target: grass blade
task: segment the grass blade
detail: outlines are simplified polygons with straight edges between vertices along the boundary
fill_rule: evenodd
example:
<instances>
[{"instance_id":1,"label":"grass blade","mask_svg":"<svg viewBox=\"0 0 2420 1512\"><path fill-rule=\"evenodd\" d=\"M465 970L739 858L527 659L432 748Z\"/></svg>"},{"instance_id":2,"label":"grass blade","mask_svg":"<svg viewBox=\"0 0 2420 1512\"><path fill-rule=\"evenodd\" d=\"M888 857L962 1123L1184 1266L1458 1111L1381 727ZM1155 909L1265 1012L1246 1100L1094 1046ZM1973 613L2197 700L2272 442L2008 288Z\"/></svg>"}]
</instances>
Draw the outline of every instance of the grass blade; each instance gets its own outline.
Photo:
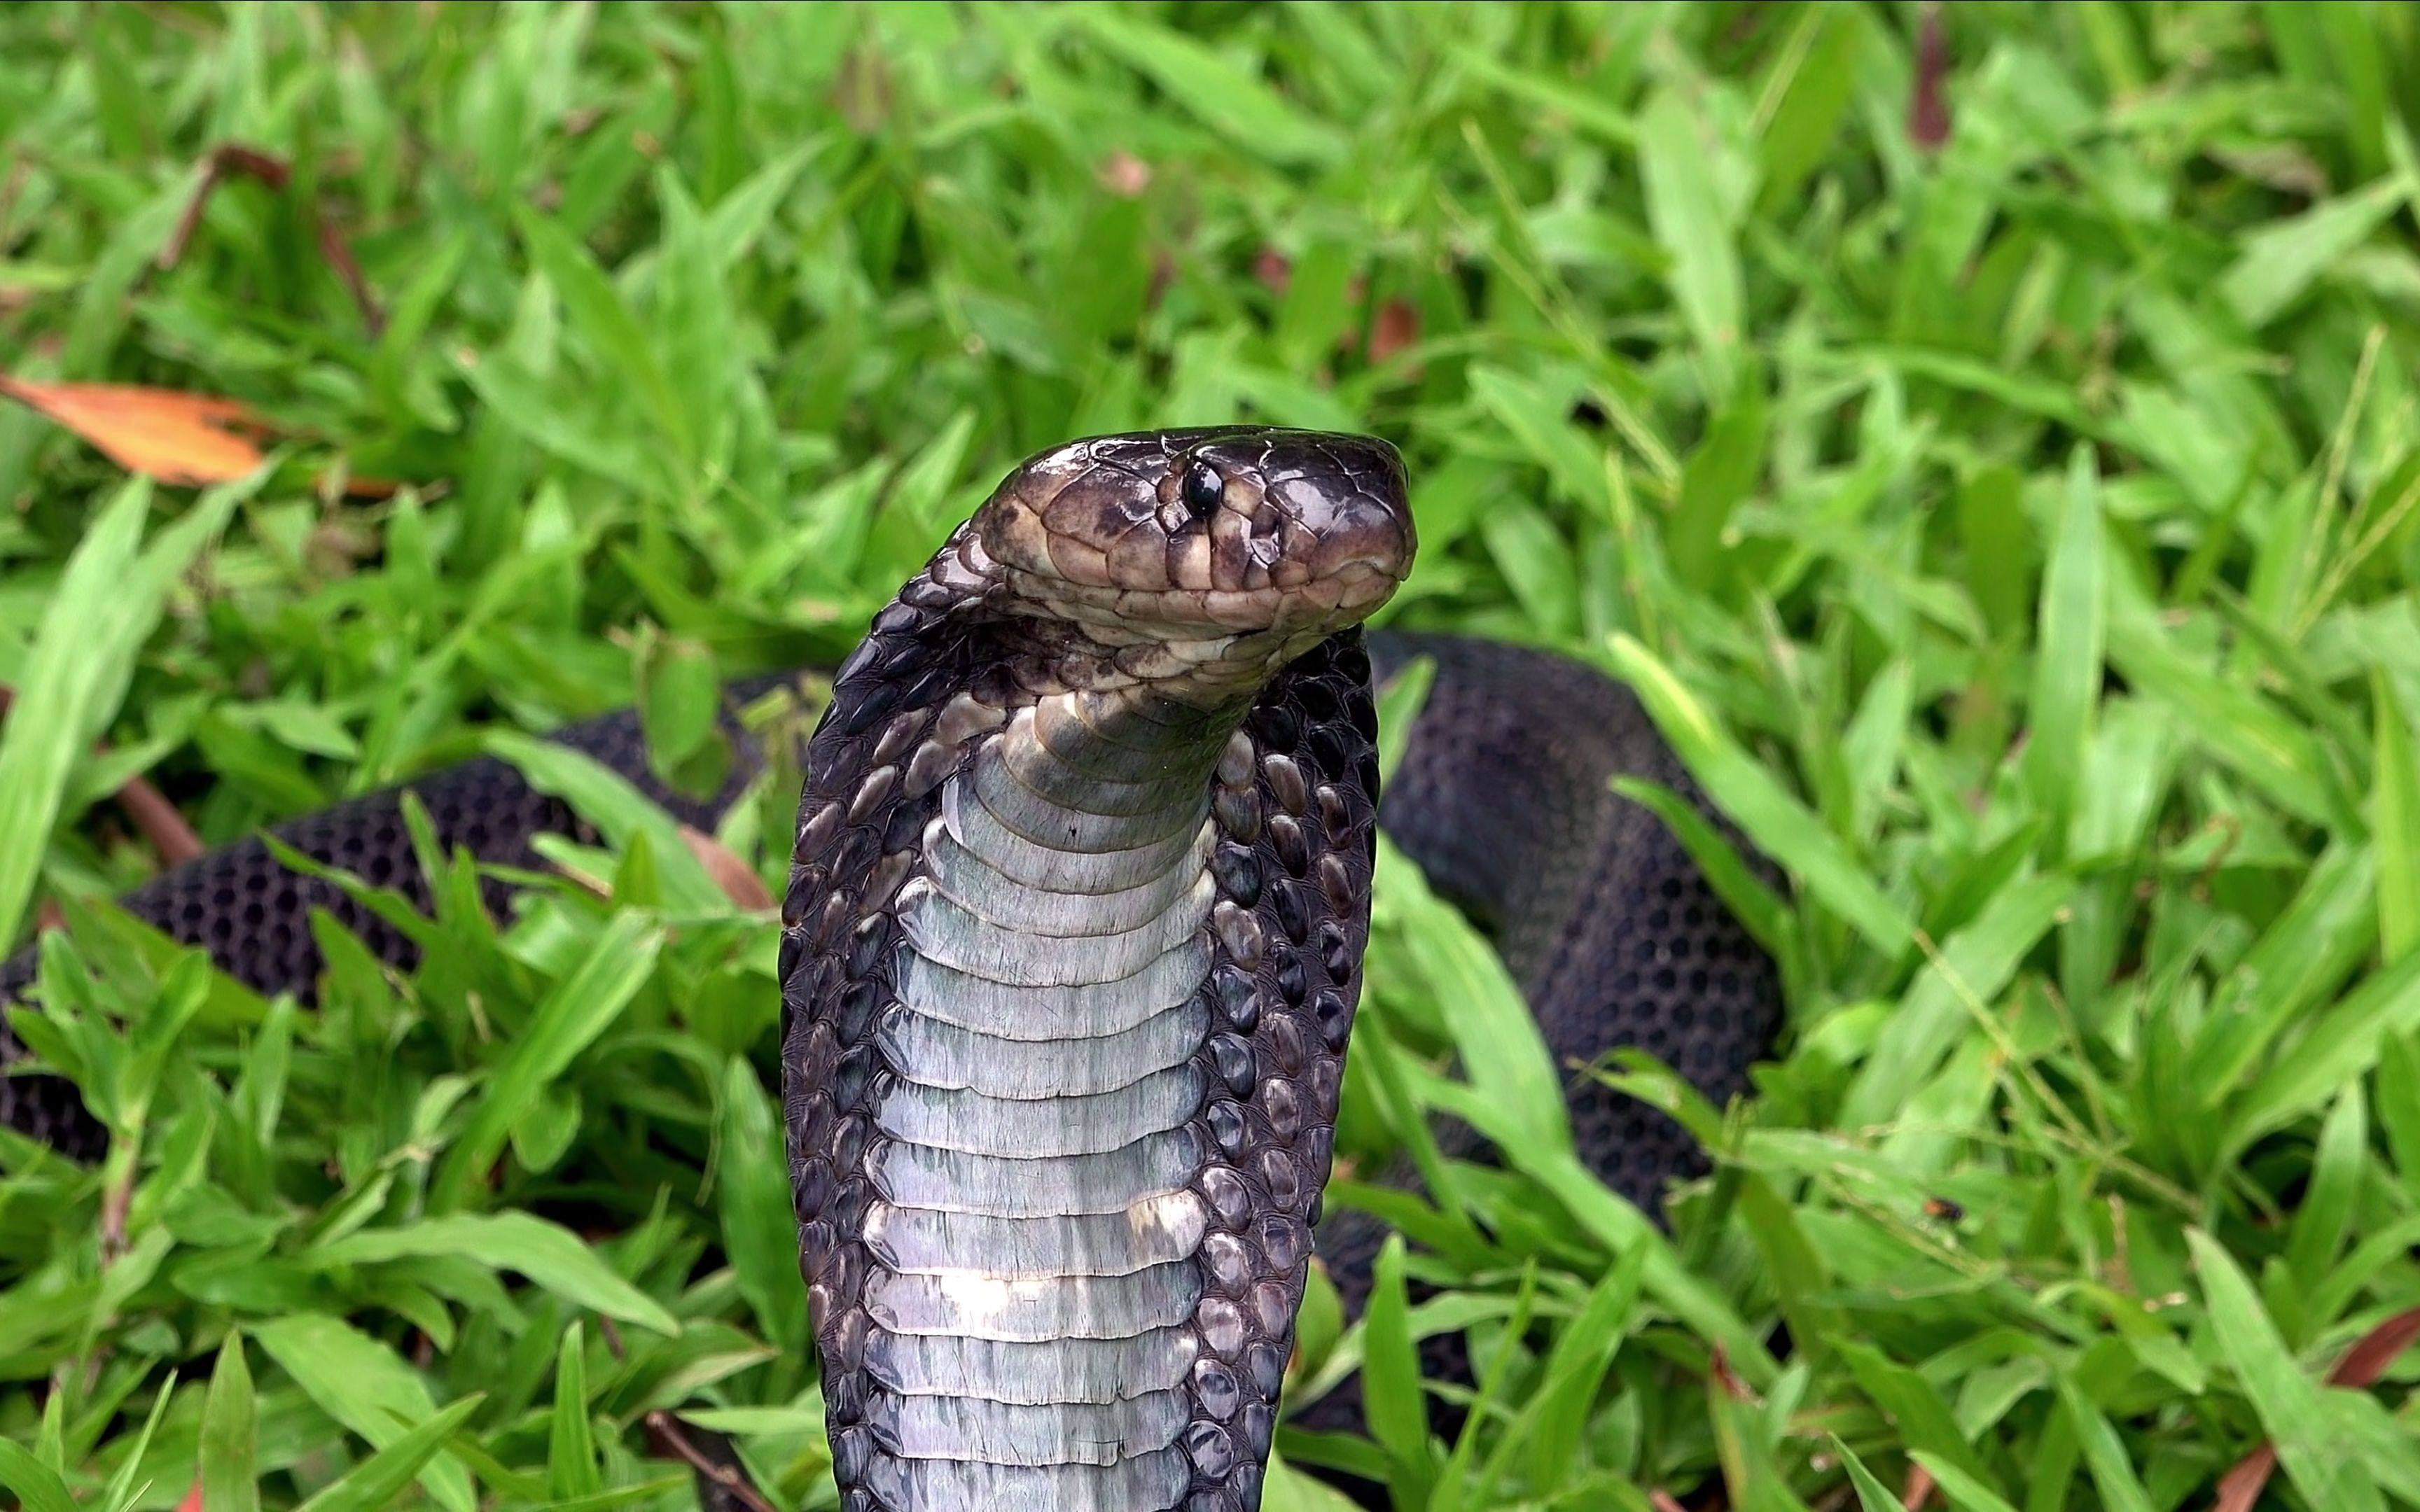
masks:
<instances>
[{"instance_id":1,"label":"grass blade","mask_svg":"<svg viewBox=\"0 0 2420 1512\"><path fill-rule=\"evenodd\" d=\"M1835 1454L1848 1473L1857 1497L1861 1512L1904 1512L1902 1504L1865 1465L1861 1459L1835 1434L1830 1439Z\"/></svg>"},{"instance_id":2,"label":"grass blade","mask_svg":"<svg viewBox=\"0 0 2420 1512\"><path fill-rule=\"evenodd\" d=\"M673 1337L680 1333L680 1323L666 1309L625 1280L572 1231L529 1212L508 1211L490 1214L458 1213L428 1218L404 1227L361 1230L310 1253L309 1258L322 1265L368 1264L412 1257L456 1257L487 1267L514 1270L567 1303Z\"/></svg>"},{"instance_id":3,"label":"grass blade","mask_svg":"<svg viewBox=\"0 0 2420 1512\"><path fill-rule=\"evenodd\" d=\"M153 494L149 481L137 477L111 498L71 554L22 671L8 715L0 725L0 835L10 841L0 845L0 948L15 940L35 888L43 849L21 838L50 835L71 778L124 696L138 651L158 623L172 588L205 545L218 534L241 494L239 487L213 488L179 520L163 530L148 549L137 549Z\"/></svg>"},{"instance_id":4,"label":"grass blade","mask_svg":"<svg viewBox=\"0 0 2420 1512\"><path fill-rule=\"evenodd\" d=\"M657 359L644 331L610 280L582 245L550 218L525 207L516 207L513 220L533 267L547 278L584 337L636 393L658 425L684 457L694 457L696 442L678 395Z\"/></svg>"},{"instance_id":5,"label":"grass blade","mask_svg":"<svg viewBox=\"0 0 2420 1512\"><path fill-rule=\"evenodd\" d=\"M1710 713L1646 647L1627 635L1616 634L1610 647L1616 669L1637 693L1660 731L1692 776L1762 851L1803 879L1809 890L1887 956L1896 959L1913 940L1913 925L1899 907L1881 892L1819 818L1731 741Z\"/></svg>"},{"instance_id":6,"label":"grass blade","mask_svg":"<svg viewBox=\"0 0 2420 1512\"><path fill-rule=\"evenodd\" d=\"M1422 1389L1419 1363L1408 1325L1404 1275L1405 1248L1400 1235L1389 1235L1374 1264L1373 1287L1363 1315L1364 1347L1362 1391L1371 1435L1387 1452L1397 1505L1424 1506L1430 1491L1434 1458Z\"/></svg>"},{"instance_id":7,"label":"grass blade","mask_svg":"<svg viewBox=\"0 0 2420 1512\"><path fill-rule=\"evenodd\" d=\"M797 1227L782 1127L772 1102L747 1059L735 1056L725 1067L718 1136L718 1195L723 1246L766 1338L780 1349L802 1351L809 1344L805 1295L799 1284Z\"/></svg>"},{"instance_id":8,"label":"grass blade","mask_svg":"<svg viewBox=\"0 0 2420 1512\"><path fill-rule=\"evenodd\" d=\"M484 1403L485 1396L473 1394L453 1403L399 1436L302 1504L300 1512L375 1512L390 1504L410 1486L451 1437Z\"/></svg>"},{"instance_id":9,"label":"grass blade","mask_svg":"<svg viewBox=\"0 0 2420 1512\"><path fill-rule=\"evenodd\" d=\"M2074 782L2084 770L2102 684L2106 572L2097 472L2090 448L2079 445L2071 458L2064 503L2051 546L2040 603L2025 771L2037 806L2049 819L2054 853L2063 852Z\"/></svg>"},{"instance_id":10,"label":"grass blade","mask_svg":"<svg viewBox=\"0 0 2420 1512\"><path fill-rule=\"evenodd\" d=\"M437 1412L425 1381L386 1346L340 1319L321 1314L296 1313L260 1322L254 1333L265 1350L328 1416L380 1450L397 1445L413 1427L427 1423ZM474 1512L475 1501L469 1473L452 1458L426 1459L413 1478L445 1512Z\"/></svg>"},{"instance_id":11,"label":"grass blade","mask_svg":"<svg viewBox=\"0 0 2420 1512\"><path fill-rule=\"evenodd\" d=\"M2357 1512L2381 1506L2377 1493L2353 1462L2341 1456L2320 1388L2304 1374L2261 1305L2253 1286L2231 1256L2206 1232L2195 1227L2185 1231L2218 1345L2272 1440L2289 1478L2312 1506Z\"/></svg>"},{"instance_id":12,"label":"grass blade","mask_svg":"<svg viewBox=\"0 0 2420 1512\"><path fill-rule=\"evenodd\" d=\"M603 1489L596 1461L596 1447L588 1414L588 1393L584 1365L584 1331L577 1319L563 1334L557 1355L554 1402L550 1417L549 1463L551 1490L559 1503L595 1495Z\"/></svg>"},{"instance_id":13,"label":"grass blade","mask_svg":"<svg viewBox=\"0 0 2420 1512\"><path fill-rule=\"evenodd\" d=\"M80 1512L78 1504L59 1475L13 1441L0 1438L0 1486L17 1496L23 1512Z\"/></svg>"},{"instance_id":14,"label":"grass blade","mask_svg":"<svg viewBox=\"0 0 2420 1512\"><path fill-rule=\"evenodd\" d=\"M240 1335L231 1330L223 1343L205 1402L201 1432L200 1478L204 1506L208 1512L255 1512L258 1505L256 1460L256 1403Z\"/></svg>"},{"instance_id":15,"label":"grass blade","mask_svg":"<svg viewBox=\"0 0 2420 1512\"><path fill-rule=\"evenodd\" d=\"M1188 36L1107 7L1084 7L1071 12L1095 39L1154 80L1187 110L1242 149L1281 163L1325 164L1342 157L1346 145L1331 127L1304 115L1252 72Z\"/></svg>"},{"instance_id":16,"label":"grass blade","mask_svg":"<svg viewBox=\"0 0 2420 1512\"><path fill-rule=\"evenodd\" d=\"M2373 669L2371 679L2374 734L2371 818L2380 858L2377 886L2380 943L2382 959L2392 964L2420 941L2420 755L2415 753L2410 720L2384 671Z\"/></svg>"}]
</instances>

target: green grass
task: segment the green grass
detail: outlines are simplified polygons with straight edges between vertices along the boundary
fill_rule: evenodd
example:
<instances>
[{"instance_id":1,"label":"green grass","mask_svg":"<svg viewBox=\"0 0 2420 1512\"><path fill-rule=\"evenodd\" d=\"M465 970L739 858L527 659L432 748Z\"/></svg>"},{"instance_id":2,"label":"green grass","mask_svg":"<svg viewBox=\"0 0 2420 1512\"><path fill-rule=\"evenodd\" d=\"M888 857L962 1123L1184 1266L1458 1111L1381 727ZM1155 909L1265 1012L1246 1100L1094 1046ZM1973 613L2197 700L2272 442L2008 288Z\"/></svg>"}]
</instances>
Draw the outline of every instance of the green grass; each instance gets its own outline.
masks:
<instances>
[{"instance_id":1,"label":"green grass","mask_svg":"<svg viewBox=\"0 0 2420 1512\"><path fill-rule=\"evenodd\" d=\"M2357 1338L2420 1302L2420 11L2386 6L1952 6L1945 146L1911 140L1920 13L1913 7L354 8L158 5L0 11L0 364L19 377L141 381L240 397L287 430L272 469L231 488L128 490L105 459L22 409L0 413L0 680L21 695L0 742L0 934L56 900L41 1047L77 1070L119 1138L90 1172L0 1138L0 1479L29 1509L168 1507L201 1476L219 1506L689 1505L687 1475L643 1431L659 1410L730 1432L785 1504L831 1505L766 1064L776 1002L768 921L735 914L645 814L613 815L613 903L562 883L490 922L453 865L427 969L396 982L340 940L321 1009L256 1001L87 908L156 866L105 796L145 772L210 841L468 755L496 723L535 731L642 697L668 760L695 753L694 690L708 679L830 656L1016 455L1079 432L1248 417L1386 433L1411 460L1423 554L1393 618L1571 648L1635 683L1697 776L1794 884L1736 900L1787 966L1790 1038L1740 1107L1692 1105L1652 1066L1606 1069L1678 1106L1720 1159L1661 1237L1571 1161L1554 1108L1517 1095L1547 1069L1491 958L1390 859L1342 1144L1380 1155L1423 1105L1461 1109L1509 1143L1503 1168L1438 1164L1363 1331L1306 1311L1306 1381L1368 1361L1373 1440L1281 1446L1377 1473L1406 1506L1887 1508L1920 1463L1958 1510L2205 1507L2238 1458L2275 1442L2268 1507L2420 1506L2412 1359L2359 1390L2322 1384ZM1463 1443L1429 1441L1410 1377L1417 1335L1466 1327L1485 1380ZM210 147L234 141L291 161L287 190L230 179L170 270L156 266ZM787 794L769 790L722 837L777 885ZM377 336L318 249L315 211L343 230L386 317ZM346 497L345 474L422 484L388 501ZM1327 1504L1288 1479L1272 1507Z\"/></svg>"}]
</instances>

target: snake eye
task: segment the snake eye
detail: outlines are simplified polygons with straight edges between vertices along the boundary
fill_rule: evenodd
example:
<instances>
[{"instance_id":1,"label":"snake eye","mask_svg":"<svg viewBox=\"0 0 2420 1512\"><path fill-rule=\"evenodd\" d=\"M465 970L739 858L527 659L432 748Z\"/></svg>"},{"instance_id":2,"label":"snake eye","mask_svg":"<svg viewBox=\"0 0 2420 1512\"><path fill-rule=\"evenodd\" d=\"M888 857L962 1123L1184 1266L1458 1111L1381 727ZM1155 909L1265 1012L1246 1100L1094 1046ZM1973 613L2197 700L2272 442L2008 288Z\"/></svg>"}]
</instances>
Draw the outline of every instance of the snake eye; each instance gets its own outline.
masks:
<instances>
[{"instance_id":1,"label":"snake eye","mask_svg":"<svg viewBox=\"0 0 2420 1512\"><path fill-rule=\"evenodd\" d=\"M1207 462L1197 458L1187 466L1180 484L1180 497L1187 510L1196 519L1205 518L1217 509L1223 497L1225 484L1219 472Z\"/></svg>"}]
</instances>

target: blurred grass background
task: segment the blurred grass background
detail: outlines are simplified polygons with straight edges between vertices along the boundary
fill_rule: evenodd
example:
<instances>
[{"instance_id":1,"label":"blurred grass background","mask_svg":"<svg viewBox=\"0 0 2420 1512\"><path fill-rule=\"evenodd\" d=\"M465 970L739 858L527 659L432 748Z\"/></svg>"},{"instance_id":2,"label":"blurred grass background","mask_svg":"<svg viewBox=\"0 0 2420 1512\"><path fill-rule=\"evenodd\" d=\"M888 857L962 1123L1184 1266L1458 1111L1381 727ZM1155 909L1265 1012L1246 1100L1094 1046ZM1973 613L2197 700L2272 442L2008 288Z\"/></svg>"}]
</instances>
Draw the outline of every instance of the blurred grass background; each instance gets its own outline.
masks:
<instances>
[{"instance_id":1,"label":"blurred grass background","mask_svg":"<svg viewBox=\"0 0 2420 1512\"><path fill-rule=\"evenodd\" d=\"M1366 1161L1452 1107L1504 1142L1502 1168L1434 1164L1362 1328L1312 1299L1295 1396L1366 1368L1371 1439L1280 1438L1293 1460L1355 1468L1406 1507L2142 1509L2420 1505L2410 1338L2420 1329L2420 526L2418 11L2394 5L1179 5L1077 6L26 5L0 10L0 365L19 379L129 381L238 399L279 427L269 467L209 490L141 485L26 408L0 407L0 681L20 695L0 740L0 938L56 909L30 1042L80 1078L116 1142L89 1171L0 1134L0 1482L28 1508L219 1506L692 1505L659 1413L730 1435L780 1505L832 1506L769 1088L772 933L605 794L614 844L491 922L458 865L416 977L394 981L340 940L319 1010L250 999L96 906L160 864L107 795L145 775L209 841L463 758L496 726L535 731L638 699L665 769L711 770L706 692L721 676L829 658L1016 457L1081 432L1248 418L1385 433L1411 461L1423 555L1393 619L1564 647L1632 681L1706 788L1792 876L1788 897L1731 887L1789 977L1791 1034L1748 1103L1705 1109L1652 1065L1605 1070L1680 1110L1719 1159L1658 1233L1579 1170L1534 1078L1551 1073L1486 951L1390 859L1341 1143ZM1458 1442L1433 1442L1418 1404L1414 1339L1467 1330L1484 1387ZM790 797L771 783L719 837L778 888ZM1270 1507L1335 1506L1309 1479L1279 1474ZM2266 1443L2274 1475L2221 1477Z\"/></svg>"}]
</instances>

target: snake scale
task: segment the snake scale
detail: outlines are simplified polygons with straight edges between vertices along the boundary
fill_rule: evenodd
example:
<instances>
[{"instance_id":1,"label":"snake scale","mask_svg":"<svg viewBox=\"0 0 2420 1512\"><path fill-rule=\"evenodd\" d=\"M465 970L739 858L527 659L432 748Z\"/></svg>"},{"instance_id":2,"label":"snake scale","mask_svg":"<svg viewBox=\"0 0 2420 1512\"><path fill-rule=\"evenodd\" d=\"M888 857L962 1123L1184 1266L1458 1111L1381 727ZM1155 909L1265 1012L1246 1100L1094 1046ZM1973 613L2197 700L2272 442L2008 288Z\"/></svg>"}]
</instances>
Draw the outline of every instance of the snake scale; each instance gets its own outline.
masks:
<instances>
[{"instance_id":1,"label":"snake scale","mask_svg":"<svg viewBox=\"0 0 2420 1512\"><path fill-rule=\"evenodd\" d=\"M985 1507L1095 1512L1244 1512L1256 1507L1313 1251L1357 1309L1381 1231L1365 1214L1323 1211L1381 826L1497 944L1559 1065L1643 1045L1717 1100L1738 1091L1780 1023L1776 975L1659 821L1608 788L1624 772L1691 790L1629 694L1581 663L1509 644L1362 630L1409 570L1416 547L1402 460L1389 444L1363 437L1235 426L1092 438L1023 462L871 623L808 744L782 940L783 1106L799 1242L843 1507L857 1512ZM257 989L310 996L321 964L305 913L323 906L386 961L410 963L410 942L325 883L285 872L256 838L214 851L129 895L123 905ZM443 843L506 866L535 866L535 836L584 831L568 809L486 758L413 780ZM1604 1180L1645 1207L1699 1157L1663 1116L1575 1075L1566 1089L1579 1150ZM394 791L294 819L276 833L307 855L426 901ZM744 760L714 798L688 799L656 781L628 712L560 732L690 823L709 825L752 771ZM39 1074L0 1078L0 1122L89 1159L102 1139L70 1087ZM1381 808L1373 685L1420 656L1435 676ZM33 964L0 964L0 1002L25 992ZM1311 1405L1320 1426L1351 1419L1350 1391ZM23 1054L0 1026L0 1063Z\"/></svg>"}]
</instances>

